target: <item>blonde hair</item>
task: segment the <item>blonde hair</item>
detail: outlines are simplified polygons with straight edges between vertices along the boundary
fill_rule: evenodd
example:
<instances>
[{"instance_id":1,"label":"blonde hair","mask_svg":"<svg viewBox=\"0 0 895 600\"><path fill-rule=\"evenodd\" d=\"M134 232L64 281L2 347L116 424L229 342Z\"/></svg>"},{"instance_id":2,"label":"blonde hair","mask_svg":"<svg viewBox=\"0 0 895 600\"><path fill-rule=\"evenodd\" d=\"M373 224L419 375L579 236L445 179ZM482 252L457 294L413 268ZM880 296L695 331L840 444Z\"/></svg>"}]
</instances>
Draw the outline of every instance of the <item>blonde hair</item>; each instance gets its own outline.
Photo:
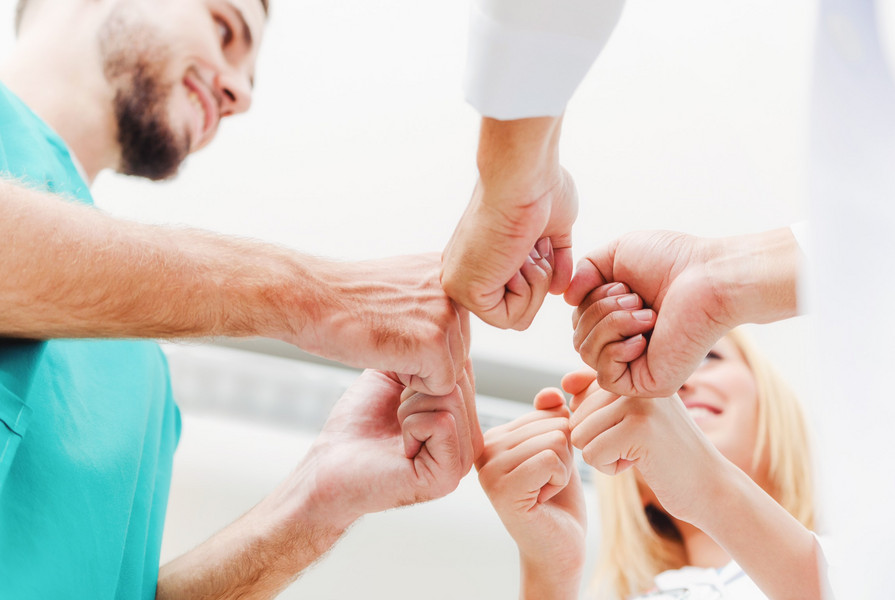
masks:
<instances>
[{"instance_id":1,"label":"blonde hair","mask_svg":"<svg viewBox=\"0 0 895 600\"><path fill-rule=\"evenodd\" d=\"M666 570L686 567L686 555L683 545L670 521L663 528L663 520L652 518L648 513L657 509L643 507L635 473L631 469L617 476L611 477L597 473L602 531L595 575L593 583L597 598L621 600L651 588L655 576ZM813 529L815 522L814 488L809 436L805 416L797 397L770 364L755 348L741 331L734 330L725 337L738 348L755 379L758 397L758 426L753 462L758 465L766 451L768 459L769 494L808 529Z\"/></svg>"}]
</instances>

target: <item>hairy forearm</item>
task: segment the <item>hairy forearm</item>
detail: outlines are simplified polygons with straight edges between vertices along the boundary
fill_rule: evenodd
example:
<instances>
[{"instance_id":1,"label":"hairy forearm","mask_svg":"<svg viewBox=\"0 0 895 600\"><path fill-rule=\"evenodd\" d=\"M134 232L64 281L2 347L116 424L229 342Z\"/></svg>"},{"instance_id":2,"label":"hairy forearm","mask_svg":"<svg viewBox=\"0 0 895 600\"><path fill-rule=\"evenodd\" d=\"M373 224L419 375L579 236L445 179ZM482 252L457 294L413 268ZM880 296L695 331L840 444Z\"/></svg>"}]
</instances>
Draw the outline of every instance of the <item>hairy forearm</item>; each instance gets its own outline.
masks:
<instances>
[{"instance_id":1,"label":"hairy forearm","mask_svg":"<svg viewBox=\"0 0 895 600\"><path fill-rule=\"evenodd\" d=\"M312 318L324 288L316 278L315 260L260 242L218 236L201 231L144 225L115 219L95 209L74 204L0 180L0 235L5 242L0 264L0 335L37 338L72 337L177 337L265 335L279 338L302 329L302 320Z\"/></svg>"},{"instance_id":2,"label":"hairy forearm","mask_svg":"<svg viewBox=\"0 0 895 600\"><path fill-rule=\"evenodd\" d=\"M346 525L340 525L320 513L319 507L307 492L311 484L298 485L299 477L293 477L247 514L190 552L162 566L160 570L156 598L160 600L177 599L224 599L259 600L273 598L330 549L344 532Z\"/></svg>"},{"instance_id":3,"label":"hairy forearm","mask_svg":"<svg viewBox=\"0 0 895 600\"><path fill-rule=\"evenodd\" d=\"M719 476L715 481L716 491L712 496L714 509L706 511L704 521L694 524L720 544L769 598L776 600L820 598L825 576L821 552L814 535L800 523L743 472L732 465L719 470Z\"/></svg>"}]
</instances>

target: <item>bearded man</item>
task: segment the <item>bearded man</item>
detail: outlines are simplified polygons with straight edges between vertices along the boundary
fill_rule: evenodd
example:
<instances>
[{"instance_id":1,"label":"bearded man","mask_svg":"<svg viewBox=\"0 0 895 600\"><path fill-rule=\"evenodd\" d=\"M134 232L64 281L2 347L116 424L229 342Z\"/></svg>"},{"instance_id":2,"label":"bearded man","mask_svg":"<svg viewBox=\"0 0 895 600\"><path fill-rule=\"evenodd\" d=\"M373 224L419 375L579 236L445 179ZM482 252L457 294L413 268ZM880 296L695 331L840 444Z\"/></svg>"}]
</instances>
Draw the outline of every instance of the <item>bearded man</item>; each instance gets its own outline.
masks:
<instances>
[{"instance_id":1,"label":"bearded man","mask_svg":"<svg viewBox=\"0 0 895 600\"><path fill-rule=\"evenodd\" d=\"M267 17L267 0L20 0L17 18L17 43L0 70L0 332L0 598L63 598L268 597L278 592L362 514L448 493L468 470L481 443L468 368L468 316L455 308L440 287L438 255L335 264L268 245L195 231L135 224L111 218L92 207L89 185L104 168L156 180L174 176L185 157L211 142L222 119L249 109L255 64ZM310 455L269 499L195 551L159 570L160 541L180 423L164 356L150 337L251 336L275 337L336 360L391 372L366 372L345 397Z\"/></svg>"}]
</instances>

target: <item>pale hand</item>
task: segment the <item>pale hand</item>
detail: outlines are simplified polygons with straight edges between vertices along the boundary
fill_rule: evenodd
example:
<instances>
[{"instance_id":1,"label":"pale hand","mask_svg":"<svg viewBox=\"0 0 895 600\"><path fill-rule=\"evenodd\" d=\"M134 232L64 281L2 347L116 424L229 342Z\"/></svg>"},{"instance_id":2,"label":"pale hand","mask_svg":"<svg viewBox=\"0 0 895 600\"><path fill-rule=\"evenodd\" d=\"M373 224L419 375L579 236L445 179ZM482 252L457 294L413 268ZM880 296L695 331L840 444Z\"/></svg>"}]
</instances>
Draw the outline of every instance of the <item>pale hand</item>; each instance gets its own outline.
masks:
<instances>
[{"instance_id":1,"label":"pale hand","mask_svg":"<svg viewBox=\"0 0 895 600\"><path fill-rule=\"evenodd\" d=\"M694 370L715 342L738 323L722 300L724 296L708 265L712 257L702 241L692 236L668 232L639 232L624 236L607 246L589 254L580 263L565 296L567 302L576 307L573 316L574 346L586 364L598 371L600 386L615 393L634 396L669 396L675 393ZM637 310L642 304L631 305L632 310L620 310L619 299L629 288L649 309ZM652 329L648 342L641 334ZM611 286L610 282L622 282L626 287Z\"/></svg>"},{"instance_id":2,"label":"pale hand","mask_svg":"<svg viewBox=\"0 0 895 600\"><path fill-rule=\"evenodd\" d=\"M559 592L565 587L577 595L577 588L584 562L584 539L586 528L586 512L580 479L574 462L568 427L568 412L560 390L548 389L539 393L534 402L536 410L509 423L489 430L485 436L485 450L476 462L480 482L508 531L518 545L522 561L523 585L533 595L535 587Z\"/></svg>"},{"instance_id":3,"label":"pale hand","mask_svg":"<svg viewBox=\"0 0 895 600\"><path fill-rule=\"evenodd\" d=\"M665 511L678 519L696 524L710 511L714 510L709 491L720 470L730 468L731 464L716 449L689 416L681 400L676 395L668 398L647 398L620 396L601 389L592 370L584 370L567 375L562 382L564 390L572 395L571 438L573 445L581 450L584 461L606 475L615 475L635 466Z\"/></svg>"}]
</instances>

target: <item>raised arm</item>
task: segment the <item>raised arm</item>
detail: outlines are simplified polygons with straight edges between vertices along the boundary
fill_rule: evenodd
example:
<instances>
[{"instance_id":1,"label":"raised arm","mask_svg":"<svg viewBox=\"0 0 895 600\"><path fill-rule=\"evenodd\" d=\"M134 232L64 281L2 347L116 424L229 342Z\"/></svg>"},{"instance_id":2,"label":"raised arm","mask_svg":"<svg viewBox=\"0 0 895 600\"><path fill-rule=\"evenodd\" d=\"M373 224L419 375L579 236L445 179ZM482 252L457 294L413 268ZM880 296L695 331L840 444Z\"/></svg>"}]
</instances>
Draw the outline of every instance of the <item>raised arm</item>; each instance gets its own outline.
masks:
<instances>
[{"instance_id":1,"label":"raised arm","mask_svg":"<svg viewBox=\"0 0 895 600\"><path fill-rule=\"evenodd\" d=\"M506 528L518 546L520 559L520 598L524 600L572 600L578 597L585 555L584 539L586 527L586 514L580 480L573 458L568 429L568 411L561 393L553 388L539 393L534 402L535 410L507 424L493 428L486 433L484 451L476 463L480 482Z\"/></svg>"},{"instance_id":2,"label":"raised arm","mask_svg":"<svg viewBox=\"0 0 895 600\"><path fill-rule=\"evenodd\" d=\"M387 373L366 370L338 402L317 440L293 473L272 493L246 515L192 551L161 567L159 576L157 599L192 598L216 599L237 598L258 600L274 597L312 563L329 550L350 525L363 515L441 497L455 489L482 449L482 438L475 412L471 366L448 396L436 397L412 393L402 402L405 387ZM408 459L406 446L416 449Z\"/></svg>"},{"instance_id":3,"label":"raised arm","mask_svg":"<svg viewBox=\"0 0 895 600\"><path fill-rule=\"evenodd\" d=\"M417 390L446 394L456 382L468 353L468 316L445 295L439 283L440 260L436 254L354 263L328 261L256 241L221 236L196 230L144 225L113 218L98 210L24 188L0 178L0 236L4 241L0 272L0 335L41 339L63 337L138 337L171 338L227 336L264 336L288 341L310 352L357 366L382 368L396 372Z\"/></svg>"},{"instance_id":4,"label":"raised arm","mask_svg":"<svg viewBox=\"0 0 895 600\"><path fill-rule=\"evenodd\" d=\"M480 179L466 210L444 252L442 282L449 295L488 323L503 328L525 329L530 325L547 292L562 293L569 283L572 272L571 229L577 215L577 195L572 179L559 163L558 153L561 119L549 117L507 121L483 118L478 155ZM554 267L548 272L549 287L543 288L530 287L517 273L530 256L535 260L546 258Z\"/></svg>"},{"instance_id":5,"label":"raised arm","mask_svg":"<svg viewBox=\"0 0 895 600\"><path fill-rule=\"evenodd\" d=\"M516 274L530 255L544 256L537 240L550 237L555 257L549 292L563 293L572 274L571 228L577 215L577 195L571 178L560 165L558 149L563 115L567 103L606 42L621 14L622 0L572 0L517 2L510 0L474 0L472 9L465 91L468 101L483 115L477 159L480 177L468 206L444 254L443 283L450 296L490 324L504 328L525 329L530 324L548 291L527 287Z\"/></svg>"}]
</instances>

